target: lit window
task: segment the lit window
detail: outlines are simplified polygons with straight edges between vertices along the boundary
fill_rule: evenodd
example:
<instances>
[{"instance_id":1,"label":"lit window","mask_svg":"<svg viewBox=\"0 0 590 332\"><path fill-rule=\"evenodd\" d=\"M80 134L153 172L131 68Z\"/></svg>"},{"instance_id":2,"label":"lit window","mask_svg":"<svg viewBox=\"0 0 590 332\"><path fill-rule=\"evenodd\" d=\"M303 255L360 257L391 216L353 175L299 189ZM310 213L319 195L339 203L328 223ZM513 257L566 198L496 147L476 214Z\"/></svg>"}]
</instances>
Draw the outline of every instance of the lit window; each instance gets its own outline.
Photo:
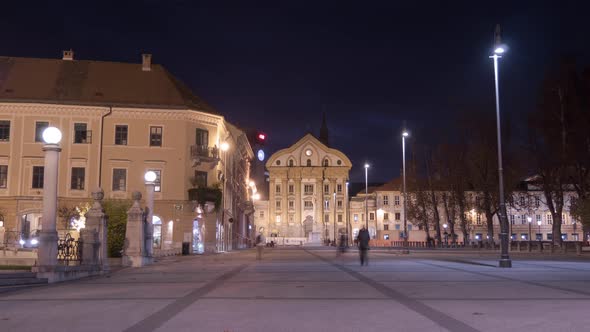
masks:
<instances>
[{"instance_id":1,"label":"lit window","mask_svg":"<svg viewBox=\"0 0 590 332\"><path fill-rule=\"evenodd\" d=\"M125 169L113 169L113 175L112 190L115 191L126 191L126 176L127 170Z\"/></svg>"},{"instance_id":2,"label":"lit window","mask_svg":"<svg viewBox=\"0 0 590 332\"><path fill-rule=\"evenodd\" d=\"M372 211L369 215L369 220L374 220L375 216L375 215Z\"/></svg>"},{"instance_id":3,"label":"lit window","mask_svg":"<svg viewBox=\"0 0 590 332\"><path fill-rule=\"evenodd\" d=\"M71 189L74 190L84 190L85 178L85 168L81 167L74 167L73 169L72 167L71 180Z\"/></svg>"},{"instance_id":4,"label":"lit window","mask_svg":"<svg viewBox=\"0 0 590 332\"><path fill-rule=\"evenodd\" d=\"M153 169L149 171L153 171L156 175L156 179L154 182L154 191L157 192L161 192L161 170L155 170Z\"/></svg>"},{"instance_id":5,"label":"lit window","mask_svg":"<svg viewBox=\"0 0 590 332\"><path fill-rule=\"evenodd\" d=\"M127 145L128 135L128 126L126 125L116 125L115 128L115 145Z\"/></svg>"},{"instance_id":6,"label":"lit window","mask_svg":"<svg viewBox=\"0 0 590 332\"><path fill-rule=\"evenodd\" d=\"M340 193L342 192L342 184L337 184L337 192Z\"/></svg>"},{"instance_id":7,"label":"lit window","mask_svg":"<svg viewBox=\"0 0 590 332\"><path fill-rule=\"evenodd\" d=\"M289 184L288 188L289 194L293 194L294 192L294 185L290 184Z\"/></svg>"},{"instance_id":8,"label":"lit window","mask_svg":"<svg viewBox=\"0 0 590 332\"><path fill-rule=\"evenodd\" d=\"M88 144L92 142L91 137L91 131L87 130L87 124L85 123L75 123L74 126L74 143L77 144Z\"/></svg>"},{"instance_id":9,"label":"lit window","mask_svg":"<svg viewBox=\"0 0 590 332\"><path fill-rule=\"evenodd\" d=\"M162 145L162 138L163 128L159 126L153 126L151 127L150 128L150 146L155 147L161 147Z\"/></svg>"}]
</instances>

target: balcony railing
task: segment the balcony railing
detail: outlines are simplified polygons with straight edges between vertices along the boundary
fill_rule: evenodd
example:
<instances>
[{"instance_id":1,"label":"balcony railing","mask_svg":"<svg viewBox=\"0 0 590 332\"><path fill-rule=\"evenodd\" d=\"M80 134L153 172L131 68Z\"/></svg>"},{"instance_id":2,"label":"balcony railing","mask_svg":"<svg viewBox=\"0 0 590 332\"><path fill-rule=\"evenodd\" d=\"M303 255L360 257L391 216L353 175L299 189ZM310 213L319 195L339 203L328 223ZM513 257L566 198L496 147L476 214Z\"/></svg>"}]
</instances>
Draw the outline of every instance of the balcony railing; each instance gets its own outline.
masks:
<instances>
[{"instance_id":1,"label":"balcony railing","mask_svg":"<svg viewBox=\"0 0 590 332\"><path fill-rule=\"evenodd\" d=\"M191 148L191 156L194 160L200 157L202 158L206 158L217 159L219 155L218 148L198 145L192 145Z\"/></svg>"}]
</instances>

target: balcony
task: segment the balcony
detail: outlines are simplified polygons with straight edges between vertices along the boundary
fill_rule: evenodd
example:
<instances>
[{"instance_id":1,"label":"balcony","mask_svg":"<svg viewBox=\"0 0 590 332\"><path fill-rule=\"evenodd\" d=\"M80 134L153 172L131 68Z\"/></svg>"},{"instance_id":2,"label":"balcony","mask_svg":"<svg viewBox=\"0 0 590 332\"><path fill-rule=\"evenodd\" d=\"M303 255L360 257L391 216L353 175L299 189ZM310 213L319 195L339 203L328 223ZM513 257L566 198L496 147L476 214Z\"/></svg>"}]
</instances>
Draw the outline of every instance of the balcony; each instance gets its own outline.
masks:
<instances>
[{"instance_id":1,"label":"balcony","mask_svg":"<svg viewBox=\"0 0 590 332\"><path fill-rule=\"evenodd\" d=\"M211 147L199 145L192 145L190 148L191 158L193 162L193 167L197 167L206 170L211 170L216 166L219 161L219 151L217 147Z\"/></svg>"},{"instance_id":2,"label":"balcony","mask_svg":"<svg viewBox=\"0 0 590 332\"><path fill-rule=\"evenodd\" d=\"M213 202L215 206L215 210L217 211L221 205L222 193L221 189L216 187L203 187L199 188L192 188L188 190L188 199L191 201L197 201L200 205L204 206L206 202Z\"/></svg>"}]
</instances>

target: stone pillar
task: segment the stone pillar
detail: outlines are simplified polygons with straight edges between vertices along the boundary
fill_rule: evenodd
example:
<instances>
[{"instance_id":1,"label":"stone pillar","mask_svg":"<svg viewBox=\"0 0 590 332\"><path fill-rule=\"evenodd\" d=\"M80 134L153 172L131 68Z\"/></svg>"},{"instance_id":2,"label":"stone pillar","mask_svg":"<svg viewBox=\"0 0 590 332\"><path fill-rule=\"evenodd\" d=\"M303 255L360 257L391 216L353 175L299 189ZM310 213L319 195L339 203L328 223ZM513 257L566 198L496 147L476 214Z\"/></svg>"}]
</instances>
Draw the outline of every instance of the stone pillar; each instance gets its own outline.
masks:
<instances>
[{"instance_id":1,"label":"stone pillar","mask_svg":"<svg viewBox=\"0 0 590 332\"><path fill-rule=\"evenodd\" d=\"M153 218L154 200L154 196L155 184L152 182L146 182L146 208L145 215L146 213L145 231L145 250L146 256L151 257L153 256Z\"/></svg>"},{"instance_id":2,"label":"stone pillar","mask_svg":"<svg viewBox=\"0 0 590 332\"><path fill-rule=\"evenodd\" d=\"M56 228L57 192L59 155L62 148L57 144L47 144L42 147L45 152L44 170L43 207L42 227L39 238L38 261L38 265L44 267L52 267L57 265L57 248L58 236Z\"/></svg>"},{"instance_id":3,"label":"stone pillar","mask_svg":"<svg viewBox=\"0 0 590 332\"><path fill-rule=\"evenodd\" d=\"M101 188L97 188L91 193L94 200L92 208L85 214L86 222L85 228L81 229L80 234L83 245L83 256L82 265L94 265L98 270L107 271L109 270L107 245L107 217L101 203L104 197L104 192Z\"/></svg>"},{"instance_id":4,"label":"stone pillar","mask_svg":"<svg viewBox=\"0 0 590 332\"><path fill-rule=\"evenodd\" d=\"M145 212L140 206L139 202L142 196L140 192L134 190L132 197L134 201L132 206L127 213L127 219L125 245L123 259L123 265L126 266L140 267L151 263L151 257L146 257L145 246L145 236L144 232L145 228Z\"/></svg>"}]
</instances>

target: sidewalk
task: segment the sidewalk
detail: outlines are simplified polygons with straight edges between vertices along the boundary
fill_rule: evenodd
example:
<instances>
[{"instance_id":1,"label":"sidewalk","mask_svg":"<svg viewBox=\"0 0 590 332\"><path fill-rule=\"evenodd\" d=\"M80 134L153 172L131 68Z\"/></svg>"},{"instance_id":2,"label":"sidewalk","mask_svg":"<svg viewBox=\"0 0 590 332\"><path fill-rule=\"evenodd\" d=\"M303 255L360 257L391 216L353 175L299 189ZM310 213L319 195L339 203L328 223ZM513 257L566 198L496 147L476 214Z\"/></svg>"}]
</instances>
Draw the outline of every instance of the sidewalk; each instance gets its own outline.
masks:
<instances>
[{"instance_id":1,"label":"sidewalk","mask_svg":"<svg viewBox=\"0 0 590 332\"><path fill-rule=\"evenodd\" d=\"M359 266L357 252L351 251L337 258L333 251L295 248L265 249L262 261L256 261L253 249L229 254L167 257L146 268L126 268L106 276L41 287L0 296L0 331L143 331L432 331L584 331L590 324L587 308L590 304L590 264L586 258L559 257L514 257L513 269L496 268L498 257L468 253L443 255L426 252L397 255L388 252L370 251L370 266Z\"/></svg>"}]
</instances>

